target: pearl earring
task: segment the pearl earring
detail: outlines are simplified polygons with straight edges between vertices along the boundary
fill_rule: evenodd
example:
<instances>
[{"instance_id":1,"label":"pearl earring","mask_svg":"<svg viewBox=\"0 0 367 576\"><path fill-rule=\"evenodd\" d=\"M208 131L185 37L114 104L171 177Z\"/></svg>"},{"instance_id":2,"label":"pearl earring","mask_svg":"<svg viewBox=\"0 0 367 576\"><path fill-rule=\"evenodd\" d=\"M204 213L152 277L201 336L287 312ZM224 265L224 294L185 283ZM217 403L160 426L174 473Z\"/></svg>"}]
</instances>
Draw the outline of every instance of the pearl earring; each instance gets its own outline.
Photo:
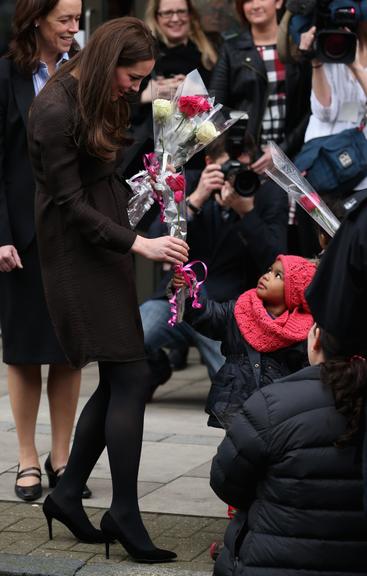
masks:
<instances>
[{"instance_id":1,"label":"pearl earring","mask_svg":"<svg viewBox=\"0 0 367 576\"><path fill-rule=\"evenodd\" d=\"M37 23L33 26L36 28L40 27L39 26L39 24Z\"/></svg>"}]
</instances>

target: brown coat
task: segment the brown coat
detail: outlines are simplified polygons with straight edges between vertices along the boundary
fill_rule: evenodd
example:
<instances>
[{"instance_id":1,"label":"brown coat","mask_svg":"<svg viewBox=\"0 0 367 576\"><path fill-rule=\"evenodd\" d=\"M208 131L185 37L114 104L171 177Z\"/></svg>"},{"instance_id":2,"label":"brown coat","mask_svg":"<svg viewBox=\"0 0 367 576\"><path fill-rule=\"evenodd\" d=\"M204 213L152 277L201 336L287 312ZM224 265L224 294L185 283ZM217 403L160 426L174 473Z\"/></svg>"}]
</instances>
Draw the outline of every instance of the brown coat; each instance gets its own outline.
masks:
<instances>
[{"instance_id":1,"label":"brown coat","mask_svg":"<svg viewBox=\"0 0 367 576\"><path fill-rule=\"evenodd\" d=\"M137 234L130 229L126 209L129 194L114 174L116 164L104 162L88 154L83 147L78 147L73 135L73 112L76 106L77 81L70 74L55 81L35 98L28 124L30 154L36 181L36 225L42 272L47 302L56 333L71 365L81 367L93 360L124 362L144 358L143 334L137 300L132 257L130 250Z\"/></svg>"}]
</instances>

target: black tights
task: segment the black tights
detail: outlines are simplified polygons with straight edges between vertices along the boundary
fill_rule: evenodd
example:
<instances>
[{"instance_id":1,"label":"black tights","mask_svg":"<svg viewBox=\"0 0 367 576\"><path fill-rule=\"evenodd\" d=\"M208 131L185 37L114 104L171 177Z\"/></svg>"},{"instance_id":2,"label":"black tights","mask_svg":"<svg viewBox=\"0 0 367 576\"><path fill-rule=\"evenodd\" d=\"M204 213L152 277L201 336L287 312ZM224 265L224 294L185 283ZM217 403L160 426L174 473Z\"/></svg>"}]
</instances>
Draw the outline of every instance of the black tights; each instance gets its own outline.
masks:
<instances>
[{"instance_id":1,"label":"black tights","mask_svg":"<svg viewBox=\"0 0 367 576\"><path fill-rule=\"evenodd\" d=\"M124 532L136 546L146 548L153 546L142 522L138 506L137 489L137 480L141 451L145 403L149 381L149 368L144 360L126 363L99 362L100 384L85 406L78 421L73 444L66 470L52 494L52 499L68 512L80 523L89 522L81 504L82 489L106 445L107 445L113 488L113 495L110 513L118 524L123 527Z\"/></svg>"}]
</instances>

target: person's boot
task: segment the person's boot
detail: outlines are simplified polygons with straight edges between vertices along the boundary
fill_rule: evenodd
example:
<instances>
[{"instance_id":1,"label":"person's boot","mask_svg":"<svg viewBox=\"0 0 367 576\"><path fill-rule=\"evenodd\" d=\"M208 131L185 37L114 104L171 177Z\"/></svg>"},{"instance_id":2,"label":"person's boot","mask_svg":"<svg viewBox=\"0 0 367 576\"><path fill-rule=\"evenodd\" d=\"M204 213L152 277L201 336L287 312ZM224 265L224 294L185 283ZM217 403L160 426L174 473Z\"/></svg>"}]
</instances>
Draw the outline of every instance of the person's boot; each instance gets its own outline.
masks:
<instances>
[{"instance_id":1,"label":"person's boot","mask_svg":"<svg viewBox=\"0 0 367 576\"><path fill-rule=\"evenodd\" d=\"M148 363L150 367L151 373L151 384L149 392L147 398L147 402L151 402L155 391L159 386L167 382L170 378L172 374L172 369L167 355L162 348L154 351L147 354Z\"/></svg>"}]
</instances>

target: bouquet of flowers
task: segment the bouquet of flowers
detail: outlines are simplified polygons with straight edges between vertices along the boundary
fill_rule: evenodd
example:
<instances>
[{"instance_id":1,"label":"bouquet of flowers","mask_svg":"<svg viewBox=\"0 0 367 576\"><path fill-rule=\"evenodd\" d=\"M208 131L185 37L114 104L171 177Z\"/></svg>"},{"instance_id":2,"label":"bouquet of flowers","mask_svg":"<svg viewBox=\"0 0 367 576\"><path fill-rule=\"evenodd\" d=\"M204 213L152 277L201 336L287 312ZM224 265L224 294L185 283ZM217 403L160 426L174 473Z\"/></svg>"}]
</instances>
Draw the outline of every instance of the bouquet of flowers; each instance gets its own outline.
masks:
<instances>
[{"instance_id":1,"label":"bouquet of flowers","mask_svg":"<svg viewBox=\"0 0 367 576\"><path fill-rule=\"evenodd\" d=\"M187 75L174 94L161 93L159 86L153 95L152 102L155 152L146 156L144 162L146 170L136 175L128 181L133 191L133 197L129 206L130 223L136 225L138 216L142 217L144 213L149 207L146 192L150 189L150 196L159 203L162 221L167 223L169 235L186 240L187 228L185 193L185 180L181 169L189 159L235 123L238 118L234 118L222 110L222 104L214 104L214 98L210 97L197 69ZM186 295L184 289L178 289L170 301L173 316L178 323L182 320ZM194 271L188 275L192 280L192 285L196 284ZM173 167L178 172L172 172Z\"/></svg>"},{"instance_id":2,"label":"bouquet of flowers","mask_svg":"<svg viewBox=\"0 0 367 576\"><path fill-rule=\"evenodd\" d=\"M340 225L339 221L306 179L305 179L294 165L284 153L274 142L270 142L271 151L273 163L273 167L265 171L267 175L286 191L290 197L294 199L327 233L332 238Z\"/></svg>"}]
</instances>

